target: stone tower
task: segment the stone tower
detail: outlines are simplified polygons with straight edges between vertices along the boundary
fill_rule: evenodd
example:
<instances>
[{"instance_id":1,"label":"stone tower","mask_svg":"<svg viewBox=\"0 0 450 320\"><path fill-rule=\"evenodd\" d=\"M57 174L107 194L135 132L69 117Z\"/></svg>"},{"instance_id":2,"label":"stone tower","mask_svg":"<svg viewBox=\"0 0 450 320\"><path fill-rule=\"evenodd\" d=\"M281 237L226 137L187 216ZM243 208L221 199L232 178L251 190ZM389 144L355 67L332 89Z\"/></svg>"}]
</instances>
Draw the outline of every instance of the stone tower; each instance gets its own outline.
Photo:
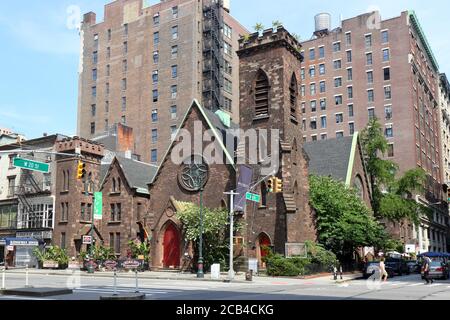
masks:
<instances>
[{"instance_id":1,"label":"stone tower","mask_svg":"<svg viewBox=\"0 0 450 320\"><path fill-rule=\"evenodd\" d=\"M300 71L303 57L300 52L301 44L281 26L276 31L269 29L264 31L261 37L257 32L241 39L238 54L240 61L240 126L242 130L254 129L258 131L275 129L279 130L279 141L276 146L271 143L271 138L267 138L266 144L259 139L258 146L258 164L252 164L256 182L266 178L254 191L263 195L260 204L248 205L244 216L246 221L246 240L247 256L259 259L265 255L263 247L267 246L284 255L286 247L299 248L308 240L316 240L316 236L312 211L309 205L308 168L307 159L303 152L302 141L301 117L299 106ZM274 155L278 153L278 163L274 175L283 180L283 192L277 194L267 193L267 173L260 172L265 159L260 154ZM245 155L254 147L246 140L245 147ZM242 140L238 149L238 157L243 157ZM280 150L275 154L274 146ZM265 147L267 152L262 152Z\"/></svg>"},{"instance_id":2,"label":"stone tower","mask_svg":"<svg viewBox=\"0 0 450 320\"><path fill-rule=\"evenodd\" d=\"M58 156L57 163L56 200L54 239L53 244L65 248L70 256L76 256L82 251L87 251L86 246L82 244L82 236L89 235L92 224L93 204L93 192L99 191L101 159L103 158L105 150L103 145L77 137L67 139L56 143L56 151L62 153L73 154L73 156ZM89 196L85 195L85 185L83 181L77 180L76 175L77 167L79 158L76 156L76 152L80 152L86 167L86 178L95 182L88 188ZM96 224L96 233L93 238L100 241L97 226Z\"/></svg>"}]
</instances>

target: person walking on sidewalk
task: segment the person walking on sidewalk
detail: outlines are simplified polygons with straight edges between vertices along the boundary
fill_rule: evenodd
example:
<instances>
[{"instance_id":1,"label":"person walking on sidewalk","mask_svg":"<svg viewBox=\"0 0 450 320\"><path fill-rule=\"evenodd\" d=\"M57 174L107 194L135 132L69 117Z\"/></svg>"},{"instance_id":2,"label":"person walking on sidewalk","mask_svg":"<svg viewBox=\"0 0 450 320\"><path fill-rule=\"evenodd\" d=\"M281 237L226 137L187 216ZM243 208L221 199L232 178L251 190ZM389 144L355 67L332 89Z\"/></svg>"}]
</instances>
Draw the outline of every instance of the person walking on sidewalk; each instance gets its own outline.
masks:
<instances>
[{"instance_id":1,"label":"person walking on sidewalk","mask_svg":"<svg viewBox=\"0 0 450 320\"><path fill-rule=\"evenodd\" d=\"M381 276L380 281L382 281L386 282L388 277L388 274L386 270L385 262L385 258L383 257L380 262L379 267L380 265L380 272ZM383 279L384 277L384 281Z\"/></svg>"},{"instance_id":2,"label":"person walking on sidewalk","mask_svg":"<svg viewBox=\"0 0 450 320\"><path fill-rule=\"evenodd\" d=\"M425 284L427 285L431 283L432 285L434 281L432 278L431 279L429 274L430 270L431 260L429 257L425 257L423 267L424 274L424 278L426 282Z\"/></svg>"}]
</instances>

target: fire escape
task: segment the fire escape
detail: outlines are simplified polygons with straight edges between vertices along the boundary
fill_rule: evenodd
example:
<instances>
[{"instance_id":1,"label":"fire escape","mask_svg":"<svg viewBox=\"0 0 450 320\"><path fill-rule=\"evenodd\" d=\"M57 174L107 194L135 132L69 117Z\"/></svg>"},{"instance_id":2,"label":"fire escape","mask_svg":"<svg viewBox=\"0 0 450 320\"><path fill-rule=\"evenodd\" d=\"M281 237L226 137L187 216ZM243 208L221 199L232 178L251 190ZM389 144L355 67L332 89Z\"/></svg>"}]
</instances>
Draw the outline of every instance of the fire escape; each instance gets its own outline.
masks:
<instances>
[{"instance_id":1,"label":"fire escape","mask_svg":"<svg viewBox=\"0 0 450 320\"><path fill-rule=\"evenodd\" d=\"M204 24L203 37L203 104L206 108L215 112L221 108L223 104L223 93L222 95L224 61L223 52L223 36L222 32L223 24L222 0L206 0L203 9L203 20Z\"/></svg>"},{"instance_id":2,"label":"fire escape","mask_svg":"<svg viewBox=\"0 0 450 320\"><path fill-rule=\"evenodd\" d=\"M19 215L18 220L17 229L34 229L39 228L46 227L44 221L37 221L40 220L29 199L32 196L50 194L50 189L44 186L43 182L38 182L32 172L25 169L21 169L22 174L20 175L19 184L16 189L16 195L19 201L19 208L22 207L22 210L19 209Z\"/></svg>"}]
</instances>

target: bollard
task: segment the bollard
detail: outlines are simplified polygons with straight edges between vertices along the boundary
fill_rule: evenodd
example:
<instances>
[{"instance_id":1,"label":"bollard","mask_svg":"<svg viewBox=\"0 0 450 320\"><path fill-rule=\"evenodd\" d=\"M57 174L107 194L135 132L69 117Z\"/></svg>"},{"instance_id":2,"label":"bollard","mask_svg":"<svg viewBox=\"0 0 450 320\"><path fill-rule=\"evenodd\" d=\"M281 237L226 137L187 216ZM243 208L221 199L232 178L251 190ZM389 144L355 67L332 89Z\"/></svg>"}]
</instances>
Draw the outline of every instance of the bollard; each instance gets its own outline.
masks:
<instances>
[{"instance_id":1,"label":"bollard","mask_svg":"<svg viewBox=\"0 0 450 320\"><path fill-rule=\"evenodd\" d=\"M26 282L25 287L28 288L29 286L29 274L28 265L26 268Z\"/></svg>"},{"instance_id":2,"label":"bollard","mask_svg":"<svg viewBox=\"0 0 450 320\"><path fill-rule=\"evenodd\" d=\"M114 294L112 295L117 296L117 271L118 270L114 269Z\"/></svg>"},{"instance_id":3,"label":"bollard","mask_svg":"<svg viewBox=\"0 0 450 320\"><path fill-rule=\"evenodd\" d=\"M139 293L138 284L138 273L137 269L135 270L135 274L136 288L135 293Z\"/></svg>"},{"instance_id":4,"label":"bollard","mask_svg":"<svg viewBox=\"0 0 450 320\"><path fill-rule=\"evenodd\" d=\"M2 278L2 285L1 289L4 290L6 289L5 284L6 270L6 266L4 269L3 267Z\"/></svg>"}]
</instances>

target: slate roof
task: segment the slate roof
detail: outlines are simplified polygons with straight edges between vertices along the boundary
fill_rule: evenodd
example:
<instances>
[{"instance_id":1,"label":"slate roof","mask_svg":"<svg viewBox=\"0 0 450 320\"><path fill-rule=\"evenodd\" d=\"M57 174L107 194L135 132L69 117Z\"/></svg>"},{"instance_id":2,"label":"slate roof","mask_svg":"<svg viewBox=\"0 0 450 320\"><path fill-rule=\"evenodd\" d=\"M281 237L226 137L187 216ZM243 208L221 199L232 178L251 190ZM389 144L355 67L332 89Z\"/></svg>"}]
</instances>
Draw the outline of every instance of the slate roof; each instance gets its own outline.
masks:
<instances>
[{"instance_id":1,"label":"slate roof","mask_svg":"<svg viewBox=\"0 0 450 320\"><path fill-rule=\"evenodd\" d=\"M138 192L148 194L148 188L147 186L149 182L153 181L154 175L156 174L158 167L154 165L122 157L116 155L116 159L117 159L130 186L134 188L138 189Z\"/></svg>"},{"instance_id":2,"label":"slate roof","mask_svg":"<svg viewBox=\"0 0 450 320\"><path fill-rule=\"evenodd\" d=\"M309 173L321 176L329 176L336 180L346 181L347 174L353 142L353 137L345 137L338 139L332 139L305 143L303 147L309 158Z\"/></svg>"}]
</instances>

